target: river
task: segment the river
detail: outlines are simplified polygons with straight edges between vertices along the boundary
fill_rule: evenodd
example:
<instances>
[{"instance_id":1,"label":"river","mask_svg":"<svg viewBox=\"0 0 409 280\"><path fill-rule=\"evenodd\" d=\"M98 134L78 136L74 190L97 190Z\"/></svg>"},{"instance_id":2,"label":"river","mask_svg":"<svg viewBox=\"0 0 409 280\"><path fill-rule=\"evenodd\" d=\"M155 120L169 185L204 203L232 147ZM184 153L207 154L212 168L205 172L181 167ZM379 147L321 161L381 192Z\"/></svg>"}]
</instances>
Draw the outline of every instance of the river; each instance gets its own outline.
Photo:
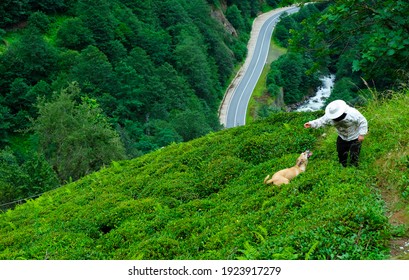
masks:
<instances>
[{"instance_id":1,"label":"river","mask_svg":"<svg viewBox=\"0 0 409 280\"><path fill-rule=\"evenodd\" d=\"M297 112L301 112L316 111L322 109L323 105L325 104L325 100L330 96L334 83L335 77L335 75L331 74L332 75L325 76L319 79L322 81L322 86L317 90L316 95L312 97L307 100L296 109L293 111Z\"/></svg>"}]
</instances>

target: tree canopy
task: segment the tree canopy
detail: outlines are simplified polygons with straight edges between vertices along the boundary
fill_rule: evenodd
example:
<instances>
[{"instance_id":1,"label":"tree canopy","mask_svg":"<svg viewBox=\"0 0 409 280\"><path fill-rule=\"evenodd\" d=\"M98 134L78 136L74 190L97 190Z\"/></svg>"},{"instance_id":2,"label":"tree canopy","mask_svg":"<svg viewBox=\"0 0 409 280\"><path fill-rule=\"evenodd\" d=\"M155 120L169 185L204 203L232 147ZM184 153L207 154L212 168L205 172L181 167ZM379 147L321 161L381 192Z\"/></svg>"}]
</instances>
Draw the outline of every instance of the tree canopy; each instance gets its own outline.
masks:
<instances>
[{"instance_id":1,"label":"tree canopy","mask_svg":"<svg viewBox=\"0 0 409 280\"><path fill-rule=\"evenodd\" d=\"M379 89L386 89L395 85L402 77L402 73L409 71L409 53L408 49L409 41L409 20L407 16L409 12L409 3L405 1L366 1L362 0L346 1L337 0L331 1L327 9L319 16L318 20L314 19L317 31L313 33L308 43L304 47L316 56L329 56L333 65L339 63L335 69L342 75L353 76L355 82L359 82L360 78L370 81ZM310 24L311 20L305 22L304 26ZM294 47L299 47L299 44L294 44Z\"/></svg>"},{"instance_id":2,"label":"tree canopy","mask_svg":"<svg viewBox=\"0 0 409 280\"><path fill-rule=\"evenodd\" d=\"M78 178L109 163L112 159L133 158L173 143L190 140L221 128L218 117L218 108L235 66L244 59L252 20L260 11L259 1L245 0L222 1L188 0L153 0L141 1L119 0L56 0L36 1L30 0L12 1L0 2L0 150L9 148L4 155L10 157L15 155L15 146L24 143L26 155L14 165L21 167L28 158L37 154L51 165L52 177L58 176L61 182ZM215 15L215 9L218 15L228 14L237 29L234 33L226 29L221 18ZM5 189L15 187L17 182L4 182ZM24 178L28 169L20 168Z\"/></svg>"},{"instance_id":3,"label":"tree canopy","mask_svg":"<svg viewBox=\"0 0 409 280\"><path fill-rule=\"evenodd\" d=\"M281 45L288 48L288 56L293 56L297 53L311 62L302 72L309 80L315 75L324 75L332 71L336 76L336 83L333 95L329 100L336 98L344 99L352 104L362 103L363 98L358 96L368 85L381 91L398 87L403 84L407 84L409 68L409 20L406 16L409 12L409 5L407 1L334 0L321 3L304 5L298 13L282 18L275 31L274 35ZM307 89L298 88L296 82L289 85L280 84L284 89L284 97L287 102L292 103L301 97L309 94ZM272 69L271 77L279 75L284 76L291 72L288 67L276 73L277 69ZM278 89L269 83L268 87L273 91ZM299 80L297 75L293 75L295 81ZM283 62L290 59L281 58ZM287 87L297 87L295 90ZM305 66L300 65L299 69ZM286 93L291 95L286 97Z\"/></svg>"},{"instance_id":4,"label":"tree canopy","mask_svg":"<svg viewBox=\"0 0 409 280\"><path fill-rule=\"evenodd\" d=\"M39 101L38 105L38 118L33 121L33 130L38 138L39 148L56 172L61 181L75 180L93 171L95 171L105 164L110 164L112 160L119 160L125 158L125 151L119 136L109 124L107 118L105 117L96 100L85 97L81 98L81 103L76 103L75 98L80 96L80 89L77 83L73 83L64 89L49 102Z\"/></svg>"},{"instance_id":5,"label":"tree canopy","mask_svg":"<svg viewBox=\"0 0 409 280\"><path fill-rule=\"evenodd\" d=\"M7 29L1 35L7 45L0 53L0 84L2 125L8 134L27 127L27 119L36 117L36 97L50 98L54 91L58 92L72 82L78 82L82 95L97 100L112 125L126 136L128 141L137 142L151 135L148 129L135 134L128 122L133 122L141 128L157 120L168 124L157 128L157 134L161 127L169 127L176 135L167 139L172 142L192 139L189 133L178 134L174 120L184 115L188 109L201 117L199 121L193 120L192 126L203 126L215 130L221 128L217 119L217 110L228 80L232 73L234 64L243 59L243 49L248 30L241 26L244 39L229 34L217 20L211 16L211 7L203 0L190 1L184 0L151 1L101 0L96 1L84 0L69 1L59 0L38 3L27 0L14 7L9 0L0 4L4 14L0 26ZM242 13L239 7L244 8L242 21L249 21L252 14L250 1L236 1L235 12ZM138 151L132 149L127 151L130 157L149 151L145 149ZM193 129L205 133L209 129ZM151 147L158 147L159 143L152 143ZM54 15L56 11L65 15ZM17 28L17 34L11 28ZM10 40L10 35L17 39Z\"/></svg>"}]
</instances>

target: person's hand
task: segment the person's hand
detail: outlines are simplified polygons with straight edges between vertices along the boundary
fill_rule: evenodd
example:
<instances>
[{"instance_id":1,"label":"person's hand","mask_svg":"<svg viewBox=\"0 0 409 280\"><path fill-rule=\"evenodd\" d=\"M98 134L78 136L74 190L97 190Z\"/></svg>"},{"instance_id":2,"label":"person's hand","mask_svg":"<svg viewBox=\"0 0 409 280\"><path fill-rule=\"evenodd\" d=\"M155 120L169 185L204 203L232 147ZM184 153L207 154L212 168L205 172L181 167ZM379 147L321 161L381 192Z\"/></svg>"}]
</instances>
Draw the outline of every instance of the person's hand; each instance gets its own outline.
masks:
<instances>
[{"instance_id":1,"label":"person's hand","mask_svg":"<svg viewBox=\"0 0 409 280\"><path fill-rule=\"evenodd\" d=\"M358 137L358 141L361 142L364 140L364 136L363 135L359 135Z\"/></svg>"},{"instance_id":2,"label":"person's hand","mask_svg":"<svg viewBox=\"0 0 409 280\"><path fill-rule=\"evenodd\" d=\"M304 128L311 128L311 124L308 122L304 124Z\"/></svg>"}]
</instances>

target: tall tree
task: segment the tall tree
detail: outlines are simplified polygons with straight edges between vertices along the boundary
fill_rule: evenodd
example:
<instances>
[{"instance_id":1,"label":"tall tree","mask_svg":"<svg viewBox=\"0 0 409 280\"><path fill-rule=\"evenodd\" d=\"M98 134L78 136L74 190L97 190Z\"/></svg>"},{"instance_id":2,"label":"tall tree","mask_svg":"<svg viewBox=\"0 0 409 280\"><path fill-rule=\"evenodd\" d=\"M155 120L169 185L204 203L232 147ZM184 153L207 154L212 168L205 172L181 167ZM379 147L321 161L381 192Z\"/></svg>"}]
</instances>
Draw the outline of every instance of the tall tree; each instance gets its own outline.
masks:
<instances>
[{"instance_id":1,"label":"tall tree","mask_svg":"<svg viewBox=\"0 0 409 280\"><path fill-rule=\"evenodd\" d=\"M118 23L112 11L112 4L107 0L78 0L77 8L77 12L80 16L84 23L87 28L92 31L93 37L98 47L103 51L107 50L109 42L115 39L115 33L116 27Z\"/></svg>"},{"instance_id":2,"label":"tall tree","mask_svg":"<svg viewBox=\"0 0 409 280\"><path fill-rule=\"evenodd\" d=\"M301 101L306 96L307 96L320 85L318 73L313 72L309 74L307 70L311 68L313 63L311 59L298 53L292 52L288 52L287 54L283 55L277 60L272 62L270 71L267 78L267 86L270 93L274 96L276 96L282 86L284 94L284 101L287 105Z\"/></svg>"},{"instance_id":3,"label":"tall tree","mask_svg":"<svg viewBox=\"0 0 409 280\"><path fill-rule=\"evenodd\" d=\"M32 10L37 11L39 10L50 13L61 12L65 10L69 7L71 0L43 0L39 1L35 0L29 0L30 5Z\"/></svg>"},{"instance_id":4,"label":"tall tree","mask_svg":"<svg viewBox=\"0 0 409 280\"><path fill-rule=\"evenodd\" d=\"M46 33L48 30L51 22L48 16L45 14L41 12L35 12L31 14L28 19L28 27L33 29L37 29L41 33Z\"/></svg>"},{"instance_id":5,"label":"tall tree","mask_svg":"<svg viewBox=\"0 0 409 280\"><path fill-rule=\"evenodd\" d=\"M8 107L3 105L2 103L4 102L3 98L0 95L0 148L7 140L8 132L11 127L11 117L10 112Z\"/></svg>"},{"instance_id":6,"label":"tall tree","mask_svg":"<svg viewBox=\"0 0 409 280\"><path fill-rule=\"evenodd\" d=\"M0 151L0 203L8 203L15 200L22 199L35 195L37 195L57 187L59 184L56 174L45 159L44 156L38 153L30 151L28 154L23 156L14 151L9 146Z\"/></svg>"},{"instance_id":7,"label":"tall tree","mask_svg":"<svg viewBox=\"0 0 409 280\"><path fill-rule=\"evenodd\" d=\"M241 31L245 29L245 24L242 14L241 16L241 12L238 7L234 4L226 9L226 17L229 21L235 28L237 30Z\"/></svg>"},{"instance_id":8,"label":"tall tree","mask_svg":"<svg viewBox=\"0 0 409 280\"><path fill-rule=\"evenodd\" d=\"M173 127L174 127L178 134L182 136L185 141L188 141L193 139L204 135L212 131L212 128L208 124L205 116L202 112L198 111L190 110L190 109L185 111L177 113L172 120Z\"/></svg>"},{"instance_id":9,"label":"tall tree","mask_svg":"<svg viewBox=\"0 0 409 280\"><path fill-rule=\"evenodd\" d=\"M140 85L143 84L144 80L142 76L138 74L135 69L124 62L120 62L115 69L118 85L118 89L113 95L116 100L115 108L113 110L112 115L116 120L118 122L123 125L126 120L139 120L143 114L144 103L143 103L145 96L143 96L143 90Z\"/></svg>"},{"instance_id":10,"label":"tall tree","mask_svg":"<svg viewBox=\"0 0 409 280\"><path fill-rule=\"evenodd\" d=\"M92 32L86 27L84 25L83 21L79 18L73 18L67 20L63 22L57 33L57 44L58 46L72 49L77 50L81 50L91 44L95 42L92 36Z\"/></svg>"},{"instance_id":11,"label":"tall tree","mask_svg":"<svg viewBox=\"0 0 409 280\"><path fill-rule=\"evenodd\" d=\"M407 16L409 12L409 3L405 1L394 1L390 0L382 1L354 0L350 1L342 0L333 0L319 19L313 19L306 23L305 28L309 25L314 29L310 43L309 48L317 58L329 55L336 60L345 54L350 55L353 48L356 57L350 57L352 70L366 79L374 81L379 89L393 85L399 77L399 70L409 71L409 20Z\"/></svg>"},{"instance_id":12,"label":"tall tree","mask_svg":"<svg viewBox=\"0 0 409 280\"><path fill-rule=\"evenodd\" d=\"M105 164L109 164L113 160L125 159L124 148L117 133L109 125L107 119L94 99L82 98L82 102L79 104L75 102L74 97L80 95L80 89L77 83L72 83L58 94L55 99L49 102L41 102L38 104L39 114L38 118L33 121L33 129L39 140L40 149L57 173L59 178L63 182L71 179L75 180L89 173L97 170Z\"/></svg>"},{"instance_id":13,"label":"tall tree","mask_svg":"<svg viewBox=\"0 0 409 280\"><path fill-rule=\"evenodd\" d=\"M177 70L184 74L186 78L199 97L203 99L211 107L215 107L217 95L212 78L211 66L208 64L206 51L198 41L202 41L201 39L193 36L184 30L179 36L179 42L176 47L174 53L174 58L176 62Z\"/></svg>"},{"instance_id":14,"label":"tall tree","mask_svg":"<svg viewBox=\"0 0 409 280\"><path fill-rule=\"evenodd\" d=\"M54 47L47 43L37 29L33 28L25 30L19 41L9 47L6 52L2 57L2 63L4 63L5 71L4 75L12 78L13 80L18 77L27 79L30 84L34 84L41 79L45 79L53 75L57 69L58 53Z\"/></svg>"},{"instance_id":15,"label":"tall tree","mask_svg":"<svg viewBox=\"0 0 409 280\"><path fill-rule=\"evenodd\" d=\"M102 103L103 108L111 108L108 99L105 103L102 99L105 93L111 93L116 87L116 82L112 65L109 63L107 56L96 47L94 46L89 46L82 51L75 64L70 71L71 81L78 81L85 94L88 94L93 97L97 97Z\"/></svg>"},{"instance_id":16,"label":"tall tree","mask_svg":"<svg viewBox=\"0 0 409 280\"><path fill-rule=\"evenodd\" d=\"M0 27L5 27L10 26L19 22L27 18L29 13L30 6L29 5L29 0L8 0L4 1L0 1Z\"/></svg>"}]
</instances>

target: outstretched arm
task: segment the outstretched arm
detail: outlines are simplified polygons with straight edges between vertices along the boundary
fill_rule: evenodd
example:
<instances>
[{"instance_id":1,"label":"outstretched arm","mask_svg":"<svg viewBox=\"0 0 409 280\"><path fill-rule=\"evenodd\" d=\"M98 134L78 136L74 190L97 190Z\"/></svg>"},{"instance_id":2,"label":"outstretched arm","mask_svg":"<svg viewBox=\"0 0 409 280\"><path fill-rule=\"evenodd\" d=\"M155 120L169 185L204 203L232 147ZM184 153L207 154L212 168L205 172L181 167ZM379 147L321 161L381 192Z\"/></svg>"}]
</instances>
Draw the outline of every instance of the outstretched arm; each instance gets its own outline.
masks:
<instances>
[{"instance_id":1,"label":"outstretched arm","mask_svg":"<svg viewBox=\"0 0 409 280\"><path fill-rule=\"evenodd\" d=\"M331 120L324 115L324 116L321 117L315 120L311 121L308 122L304 124L304 127L307 128L318 128L324 126L329 125Z\"/></svg>"}]
</instances>

